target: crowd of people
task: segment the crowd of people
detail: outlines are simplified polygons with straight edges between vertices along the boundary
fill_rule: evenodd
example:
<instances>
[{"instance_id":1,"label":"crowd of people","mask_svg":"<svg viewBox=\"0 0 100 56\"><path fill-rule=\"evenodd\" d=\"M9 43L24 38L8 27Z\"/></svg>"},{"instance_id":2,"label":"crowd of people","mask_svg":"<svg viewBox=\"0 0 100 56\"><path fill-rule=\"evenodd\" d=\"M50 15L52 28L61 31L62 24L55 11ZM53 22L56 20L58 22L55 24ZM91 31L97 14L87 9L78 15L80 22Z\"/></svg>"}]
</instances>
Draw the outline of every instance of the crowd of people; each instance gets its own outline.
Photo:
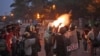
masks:
<instances>
[{"instance_id":1,"label":"crowd of people","mask_svg":"<svg viewBox=\"0 0 100 56\"><path fill-rule=\"evenodd\" d=\"M20 33L21 29L20 25L18 24L10 24L5 26L1 29L0 30L0 55L3 56L38 56L38 52L42 51L41 50L40 37L43 37L44 41L44 47L46 56L55 56L53 55L60 56L69 56L74 53L75 53L79 52L77 51L80 47L80 43L81 39L83 41L84 51L88 51L88 48L90 48L90 56L95 55L96 51L95 53L96 48L100 46L100 28L99 24L96 24L92 27L87 26L89 25L85 25L81 32L80 31L78 28L73 25L71 26L67 26L61 27L59 30L59 27L53 27L48 25L42 34L42 35L38 32L40 31L38 26L36 25L29 25L25 28L24 33Z\"/></svg>"},{"instance_id":2,"label":"crowd of people","mask_svg":"<svg viewBox=\"0 0 100 56\"><path fill-rule=\"evenodd\" d=\"M21 28L19 24L12 24L8 25L4 27L1 29L0 30L0 55L3 56L36 56L39 54L36 52L40 51L41 45L40 47L39 37L37 36L39 36L35 27L36 26L31 26L31 25L26 27L25 31L23 32L25 33L20 33L20 30Z\"/></svg>"},{"instance_id":3,"label":"crowd of people","mask_svg":"<svg viewBox=\"0 0 100 56\"><path fill-rule=\"evenodd\" d=\"M59 27L56 27L48 26L47 29L46 29L44 34L46 35L44 35L45 43L46 56L54 56L52 55L61 56L71 56L73 54L78 54L79 53L78 49L79 51L81 44L82 41L83 45L81 45L85 48L83 48L86 53L87 51L90 56L95 56L96 54L96 48L100 47L100 25L98 24L94 24L93 26L85 25L81 30L76 27L78 26L73 25L69 26L65 26L61 28L60 29L59 31Z\"/></svg>"}]
</instances>

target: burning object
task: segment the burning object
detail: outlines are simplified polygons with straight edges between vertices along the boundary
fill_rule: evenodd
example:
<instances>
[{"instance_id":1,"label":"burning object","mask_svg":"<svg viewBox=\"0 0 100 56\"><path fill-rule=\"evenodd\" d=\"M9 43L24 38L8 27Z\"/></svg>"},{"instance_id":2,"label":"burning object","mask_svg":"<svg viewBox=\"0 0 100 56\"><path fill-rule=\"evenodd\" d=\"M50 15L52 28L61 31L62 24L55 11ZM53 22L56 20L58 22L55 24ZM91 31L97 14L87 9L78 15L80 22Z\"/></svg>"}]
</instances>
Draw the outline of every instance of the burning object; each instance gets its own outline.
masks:
<instances>
[{"instance_id":1,"label":"burning object","mask_svg":"<svg viewBox=\"0 0 100 56\"><path fill-rule=\"evenodd\" d=\"M72 15L70 14L64 14L59 17L58 18L58 19L52 22L52 26L56 28L57 28L57 32L59 32L61 30L59 29L65 26L69 26L69 25L71 21L70 16Z\"/></svg>"},{"instance_id":2,"label":"burning object","mask_svg":"<svg viewBox=\"0 0 100 56\"><path fill-rule=\"evenodd\" d=\"M68 14L64 14L59 17L58 18L58 19L53 22L52 25L55 27L60 27L60 28L70 24L70 20L71 22L70 17L72 15Z\"/></svg>"}]
</instances>

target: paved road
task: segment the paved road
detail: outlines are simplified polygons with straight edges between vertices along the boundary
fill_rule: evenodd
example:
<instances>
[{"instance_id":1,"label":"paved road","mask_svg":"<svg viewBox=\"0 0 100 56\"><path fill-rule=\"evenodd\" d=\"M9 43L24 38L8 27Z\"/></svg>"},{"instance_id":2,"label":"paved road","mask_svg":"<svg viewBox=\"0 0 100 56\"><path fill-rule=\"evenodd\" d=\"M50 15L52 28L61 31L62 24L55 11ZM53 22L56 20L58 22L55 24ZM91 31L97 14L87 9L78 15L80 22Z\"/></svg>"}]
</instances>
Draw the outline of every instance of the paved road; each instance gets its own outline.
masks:
<instances>
[{"instance_id":1,"label":"paved road","mask_svg":"<svg viewBox=\"0 0 100 56\"><path fill-rule=\"evenodd\" d=\"M90 56L89 53L90 55L89 49L88 47L88 51L84 51L83 49L83 45L81 40L80 47L77 51L73 51L71 55L69 56ZM39 56L45 56L44 45L43 40L42 38L41 42L42 48L40 53L39 51ZM100 48L97 48L97 55L95 56L100 56Z\"/></svg>"},{"instance_id":2,"label":"paved road","mask_svg":"<svg viewBox=\"0 0 100 56\"><path fill-rule=\"evenodd\" d=\"M45 56L44 44L43 38L41 36L40 41L41 45L41 49L42 47L41 52L38 53L39 56Z\"/></svg>"}]
</instances>

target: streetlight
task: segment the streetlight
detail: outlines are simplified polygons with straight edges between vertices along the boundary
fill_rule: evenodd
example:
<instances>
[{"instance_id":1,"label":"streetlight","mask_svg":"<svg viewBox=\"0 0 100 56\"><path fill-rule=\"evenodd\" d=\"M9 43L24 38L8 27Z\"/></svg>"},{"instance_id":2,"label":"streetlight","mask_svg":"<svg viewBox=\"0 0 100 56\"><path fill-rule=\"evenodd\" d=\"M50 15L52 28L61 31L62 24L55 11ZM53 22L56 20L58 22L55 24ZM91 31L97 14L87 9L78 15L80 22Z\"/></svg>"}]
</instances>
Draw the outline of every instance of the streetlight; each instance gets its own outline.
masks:
<instances>
[{"instance_id":1,"label":"streetlight","mask_svg":"<svg viewBox=\"0 0 100 56\"><path fill-rule=\"evenodd\" d=\"M56 5L54 3L52 6L53 10L56 9Z\"/></svg>"},{"instance_id":2,"label":"streetlight","mask_svg":"<svg viewBox=\"0 0 100 56\"><path fill-rule=\"evenodd\" d=\"M40 17L40 14L38 12L37 14L37 19L41 18Z\"/></svg>"},{"instance_id":3,"label":"streetlight","mask_svg":"<svg viewBox=\"0 0 100 56\"><path fill-rule=\"evenodd\" d=\"M3 16L3 20L7 19L6 18L6 16Z\"/></svg>"},{"instance_id":4,"label":"streetlight","mask_svg":"<svg viewBox=\"0 0 100 56\"><path fill-rule=\"evenodd\" d=\"M13 17L15 15L12 13L9 15Z\"/></svg>"},{"instance_id":5,"label":"streetlight","mask_svg":"<svg viewBox=\"0 0 100 56\"><path fill-rule=\"evenodd\" d=\"M10 13L10 19L8 20L12 20L13 23L14 20L14 14L12 13Z\"/></svg>"}]
</instances>

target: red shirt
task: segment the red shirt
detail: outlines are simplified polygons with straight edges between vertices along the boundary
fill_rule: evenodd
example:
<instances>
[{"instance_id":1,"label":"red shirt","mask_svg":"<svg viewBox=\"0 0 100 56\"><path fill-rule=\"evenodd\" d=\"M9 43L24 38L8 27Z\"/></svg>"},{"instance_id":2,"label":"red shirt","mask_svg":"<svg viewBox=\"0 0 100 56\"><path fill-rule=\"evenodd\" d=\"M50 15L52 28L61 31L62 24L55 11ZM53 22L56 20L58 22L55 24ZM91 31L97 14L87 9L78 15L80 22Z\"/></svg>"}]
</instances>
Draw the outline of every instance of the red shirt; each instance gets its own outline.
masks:
<instances>
[{"instance_id":1,"label":"red shirt","mask_svg":"<svg viewBox=\"0 0 100 56\"><path fill-rule=\"evenodd\" d=\"M6 40L7 50L10 51L11 51L11 47L13 34L12 32L8 33L6 35Z\"/></svg>"}]
</instances>

